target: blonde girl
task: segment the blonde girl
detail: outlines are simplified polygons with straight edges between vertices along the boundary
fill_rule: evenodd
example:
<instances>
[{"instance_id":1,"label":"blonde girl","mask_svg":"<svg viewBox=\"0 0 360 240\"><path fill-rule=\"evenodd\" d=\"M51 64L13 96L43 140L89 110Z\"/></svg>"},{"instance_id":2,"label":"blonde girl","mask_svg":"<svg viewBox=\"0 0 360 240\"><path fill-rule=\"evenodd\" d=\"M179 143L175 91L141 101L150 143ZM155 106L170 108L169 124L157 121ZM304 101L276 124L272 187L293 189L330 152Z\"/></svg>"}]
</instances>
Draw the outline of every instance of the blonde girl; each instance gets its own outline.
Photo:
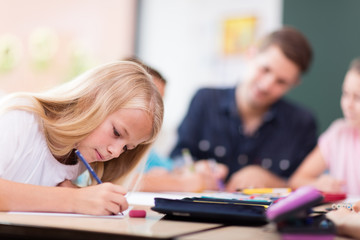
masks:
<instances>
[{"instance_id":1,"label":"blonde girl","mask_svg":"<svg viewBox=\"0 0 360 240\"><path fill-rule=\"evenodd\" d=\"M1 155L0 160L0 211L43 211L70 212L99 215L116 214L128 208L125 196L126 190L122 187L109 182L125 176L135 167L156 137L161 128L163 116L163 105L161 97L149 74L138 64L125 61L116 61L93 69L83 74L74 80L42 93L19 93L8 96L1 102L0 127L1 131L0 140ZM98 173L103 184L79 188L71 183L86 169L73 153L77 148Z\"/></svg>"}]
</instances>

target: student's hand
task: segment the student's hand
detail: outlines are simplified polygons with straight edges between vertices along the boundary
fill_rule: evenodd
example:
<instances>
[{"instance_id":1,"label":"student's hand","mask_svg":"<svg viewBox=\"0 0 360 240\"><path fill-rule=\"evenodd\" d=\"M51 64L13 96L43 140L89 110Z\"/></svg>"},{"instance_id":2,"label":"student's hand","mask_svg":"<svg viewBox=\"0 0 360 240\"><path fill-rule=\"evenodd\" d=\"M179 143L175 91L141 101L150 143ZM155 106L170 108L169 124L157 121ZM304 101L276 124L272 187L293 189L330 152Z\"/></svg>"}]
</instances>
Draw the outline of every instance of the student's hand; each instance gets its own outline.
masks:
<instances>
[{"instance_id":1,"label":"student's hand","mask_svg":"<svg viewBox=\"0 0 360 240\"><path fill-rule=\"evenodd\" d=\"M354 203L352 207L354 211L358 213L359 211L360 213L360 201L356 201L358 202Z\"/></svg>"},{"instance_id":2,"label":"student's hand","mask_svg":"<svg viewBox=\"0 0 360 240\"><path fill-rule=\"evenodd\" d=\"M359 229L360 225L360 217L359 213L352 211L351 211L346 208L339 208L341 209L333 210L326 214L326 217L332 221L333 221L336 226L336 229L337 235L341 235L349 237L352 237L352 239L360 239L360 233L358 229Z\"/></svg>"},{"instance_id":3,"label":"student's hand","mask_svg":"<svg viewBox=\"0 0 360 240\"><path fill-rule=\"evenodd\" d=\"M214 161L208 160L200 160L195 162L195 169L196 173L201 175L204 181L204 190L222 190L220 189L219 188L219 182L217 181L224 181L228 173L228 169L226 165L218 163Z\"/></svg>"},{"instance_id":4,"label":"student's hand","mask_svg":"<svg viewBox=\"0 0 360 240\"><path fill-rule=\"evenodd\" d=\"M190 192L201 192L206 189L207 189L206 184L206 182L204 178L201 174L194 172L188 173L190 172L186 171L180 176L179 176L181 180L181 185L180 183L181 189L181 191Z\"/></svg>"},{"instance_id":5,"label":"student's hand","mask_svg":"<svg viewBox=\"0 0 360 240\"><path fill-rule=\"evenodd\" d=\"M329 175L325 174L323 174L315 181L314 186L315 187L319 190L324 192L335 193L343 192L343 190L342 189L345 183L344 181L338 180L334 178Z\"/></svg>"},{"instance_id":6,"label":"student's hand","mask_svg":"<svg viewBox=\"0 0 360 240\"><path fill-rule=\"evenodd\" d=\"M285 187L286 185L285 181L263 168L259 166L254 165L250 165L241 169L233 174L230 179L226 187L227 191L233 192L239 189L250 188L254 188L277 187Z\"/></svg>"},{"instance_id":7,"label":"student's hand","mask_svg":"<svg viewBox=\"0 0 360 240\"><path fill-rule=\"evenodd\" d=\"M335 226L336 224L337 232L340 235L344 234L341 231L346 220L352 212L349 210L345 208L339 208L341 209L333 210L326 214L327 218L334 222ZM355 212L354 214L356 214Z\"/></svg>"},{"instance_id":8,"label":"student's hand","mask_svg":"<svg viewBox=\"0 0 360 240\"><path fill-rule=\"evenodd\" d=\"M124 188L118 185L110 183L102 183L102 184L76 189L76 194L73 199L74 212L78 213L96 215L106 215L117 214L127 209L128 207L128 203L125 197L126 192Z\"/></svg>"}]
</instances>

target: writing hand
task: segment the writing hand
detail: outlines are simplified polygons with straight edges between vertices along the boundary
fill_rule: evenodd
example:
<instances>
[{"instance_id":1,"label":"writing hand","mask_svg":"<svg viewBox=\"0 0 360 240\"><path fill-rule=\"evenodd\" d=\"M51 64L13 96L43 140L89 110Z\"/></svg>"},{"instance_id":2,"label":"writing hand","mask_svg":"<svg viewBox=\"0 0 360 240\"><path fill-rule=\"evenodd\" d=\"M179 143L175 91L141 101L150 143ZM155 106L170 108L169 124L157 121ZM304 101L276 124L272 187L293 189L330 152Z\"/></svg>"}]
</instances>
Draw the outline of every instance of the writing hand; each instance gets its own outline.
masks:
<instances>
[{"instance_id":1,"label":"writing hand","mask_svg":"<svg viewBox=\"0 0 360 240\"><path fill-rule=\"evenodd\" d=\"M220 181L222 182L226 177L228 173L228 168L223 164L216 163L215 161L211 160L200 160L195 163L195 167L196 173L200 174L204 180L204 188L207 190L222 190L224 189L220 189L219 182Z\"/></svg>"},{"instance_id":2,"label":"writing hand","mask_svg":"<svg viewBox=\"0 0 360 240\"><path fill-rule=\"evenodd\" d=\"M110 183L105 183L97 185L81 188L76 190L76 193L73 199L74 212L78 213L96 215L106 215L117 214L127 209L128 207L128 203L125 197L126 192L124 188L118 185Z\"/></svg>"}]
</instances>

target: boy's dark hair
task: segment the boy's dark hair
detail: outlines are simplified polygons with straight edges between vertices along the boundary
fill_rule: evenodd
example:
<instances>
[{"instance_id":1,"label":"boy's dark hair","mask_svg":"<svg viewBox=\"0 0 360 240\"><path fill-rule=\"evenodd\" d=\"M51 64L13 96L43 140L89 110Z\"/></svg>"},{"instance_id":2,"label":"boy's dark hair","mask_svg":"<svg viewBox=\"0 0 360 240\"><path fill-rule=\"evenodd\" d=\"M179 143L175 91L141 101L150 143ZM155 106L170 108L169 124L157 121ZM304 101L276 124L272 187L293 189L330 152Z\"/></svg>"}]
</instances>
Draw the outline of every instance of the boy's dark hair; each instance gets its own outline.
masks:
<instances>
[{"instance_id":1,"label":"boy's dark hair","mask_svg":"<svg viewBox=\"0 0 360 240\"><path fill-rule=\"evenodd\" d=\"M349 65L349 70L353 70L360 74L360 59L359 57L354 59L351 61L350 67Z\"/></svg>"},{"instance_id":2,"label":"boy's dark hair","mask_svg":"<svg viewBox=\"0 0 360 240\"><path fill-rule=\"evenodd\" d=\"M164 83L165 85L167 82L166 80L158 71L151 67L146 64L138 58L136 57L128 57L122 60L128 61L131 61L136 63L140 65L152 76L158 79Z\"/></svg>"},{"instance_id":3,"label":"boy's dark hair","mask_svg":"<svg viewBox=\"0 0 360 240\"><path fill-rule=\"evenodd\" d=\"M303 34L294 28L286 26L273 32L266 36L260 44L260 52L267 50L270 46L278 46L287 58L294 62L300 69L301 73L305 73L308 69L312 59L313 55L311 46L309 42Z\"/></svg>"}]
</instances>

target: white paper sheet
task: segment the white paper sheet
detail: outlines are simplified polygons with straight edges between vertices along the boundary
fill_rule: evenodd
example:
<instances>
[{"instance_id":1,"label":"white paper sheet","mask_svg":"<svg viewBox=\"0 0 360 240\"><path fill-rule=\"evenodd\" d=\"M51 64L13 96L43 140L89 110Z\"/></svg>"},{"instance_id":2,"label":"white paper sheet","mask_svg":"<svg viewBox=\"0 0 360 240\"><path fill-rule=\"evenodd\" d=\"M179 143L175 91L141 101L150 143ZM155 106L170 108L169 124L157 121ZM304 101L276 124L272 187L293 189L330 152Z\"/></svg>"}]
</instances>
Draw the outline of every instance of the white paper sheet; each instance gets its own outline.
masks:
<instances>
[{"instance_id":1,"label":"white paper sheet","mask_svg":"<svg viewBox=\"0 0 360 240\"><path fill-rule=\"evenodd\" d=\"M12 211L14 212L9 212L6 214L14 214L29 215L46 216L50 216L69 217L78 217L97 218L123 218L128 214L132 207L129 207L128 209L116 215L100 215L102 216L94 215L81 214L71 213L66 213L48 212L18 212Z\"/></svg>"}]
</instances>

